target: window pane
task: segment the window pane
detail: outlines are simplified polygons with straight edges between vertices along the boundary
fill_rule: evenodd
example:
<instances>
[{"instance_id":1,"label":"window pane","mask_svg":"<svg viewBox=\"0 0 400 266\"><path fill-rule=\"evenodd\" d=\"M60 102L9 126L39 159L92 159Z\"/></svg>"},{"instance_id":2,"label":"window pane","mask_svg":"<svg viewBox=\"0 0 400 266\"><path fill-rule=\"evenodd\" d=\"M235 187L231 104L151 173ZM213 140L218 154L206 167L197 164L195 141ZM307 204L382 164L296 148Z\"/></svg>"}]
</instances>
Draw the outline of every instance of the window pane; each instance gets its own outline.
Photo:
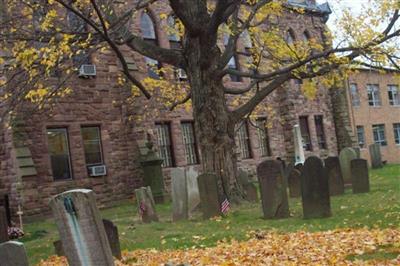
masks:
<instances>
[{"instance_id":1,"label":"window pane","mask_svg":"<svg viewBox=\"0 0 400 266\"><path fill-rule=\"evenodd\" d=\"M352 105L355 106L360 106L360 100L359 93L358 89L357 84L353 83L351 84L350 85L350 94L352 102Z\"/></svg>"},{"instance_id":2,"label":"window pane","mask_svg":"<svg viewBox=\"0 0 400 266\"><path fill-rule=\"evenodd\" d=\"M379 86L376 84L367 84L367 88L369 104L371 106L380 106L381 104L379 89Z\"/></svg>"},{"instance_id":3,"label":"window pane","mask_svg":"<svg viewBox=\"0 0 400 266\"><path fill-rule=\"evenodd\" d=\"M174 166L174 161L172 155L172 143L170 133L170 125L168 124L156 124L157 139L159 150L158 149L159 157L164 160L162 166L165 167L170 167Z\"/></svg>"},{"instance_id":4,"label":"window pane","mask_svg":"<svg viewBox=\"0 0 400 266\"><path fill-rule=\"evenodd\" d=\"M400 95L399 90L397 85L389 85L388 88L388 96L390 105L396 105L394 106L400 105Z\"/></svg>"},{"instance_id":5,"label":"window pane","mask_svg":"<svg viewBox=\"0 0 400 266\"><path fill-rule=\"evenodd\" d=\"M156 39L155 29L154 28L154 24L151 18L147 13L143 13L141 17L140 24L141 31L142 35L143 38L148 39Z\"/></svg>"},{"instance_id":6,"label":"window pane","mask_svg":"<svg viewBox=\"0 0 400 266\"><path fill-rule=\"evenodd\" d=\"M300 127L303 143L303 148L308 151L312 151L312 146L310 134L309 129L308 121L308 117L306 116L301 116L300 118L299 116L300 123Z\"/></svg>"},{"instance_id":7,"label":"window pane","mask_svg":"<svg viewBox=\"0 0 400 266\"><path fill-rule=\"evenodd\" d=\"M67 129L63 128L56 129L47 129L48 143L48 147L50 158L53 176L55 180L69 179L72 178L70 162L70 158L68 142L67 133Z\"/></svg>"},{"instance_id":8,"label":"window pane","mask_svg":"<svg viewBox=\"0 0 400 266\"><path fill-rule=\"evenodd\" d=\"M395 123L394 125L393 123L394 133L395 143L398 144L400 144L400 123Z\"/></svg>"},{"instance_id":9,"label":"window pane","mask_svg":"<svg viewBox=\"0 0 400 266\"><path fill-rule=\"evenodd\" d=\"M243 123L242 123L238 129L236 134L239 142L238 145L240 156L243 159L251 158L250 141L248 136L248 132L247 123L245 122Z\"/></svg>"},{"instance_id":10,"label":"window pane","mask_svg":"<svg viewBox=\"0 0 400 266\"><path fill-rule=\"evenodd\" d=\"M362 126L357 126L357 133L358 143L360 147L360 148L364 148L365 142L365 136L364 127Z\"/></svg>"},{"instance_id":11,"label":"window pane","mask_svg":"<svg viewBox=\"0 0 400 266\"><path fill-rule=\"evenodd\" d=\"M386 146L387 144L386 138L385 135L385 129L383 124L378 124L380 125L373 125L373 130L374 142L379 144L382 146Z\"/></svg>"},{"instance_id":12,"label":"window pane","mask_svg":"<svg viewBox=\"0 0 400 266\"><path fill-rule=\"evenodd\" d=\"M319 148L322 149L326 149L326 143L324 130L323 123L323 116L321 115L318 115L314 116L316 131L318 142Z\"/></svg>"},{"instance_id":13,"label":"window pane","mask_svg":"<svg viewBox=\"0 0 400 266\"><path fill-rule=\"evenodd\" d=\"M86 162L87 165L90 165L103 164L102 155L101 141L100 136L100 128L96 126L94 127L82 127L81 131L82 133L83 142Z\"/></svg>"},{"instance_id":14,"label":"window pane","mask_svg":"<svg viewBox=\"0 0 400 266\"><path fill-rule=\"evenodd\" d=\"M261 154L263 156L271 156L271 152L269 143L268 128L267 130L266 118L261 118L257 120L257 129L260 146Z\"/></svg>"},{"instance_id":15,"label":"window pane","mask_svg":"<svg viewBox=\"0 0 400 266\"><path fill-rule=\"evenodd\" d=\"M194 131L194 126L193 122L184 122L181 124L182 130L183 141L185 148L185 152L187 164L189 165L198 163L197 143L196 142Z\"/></svg>"}]
</instances>

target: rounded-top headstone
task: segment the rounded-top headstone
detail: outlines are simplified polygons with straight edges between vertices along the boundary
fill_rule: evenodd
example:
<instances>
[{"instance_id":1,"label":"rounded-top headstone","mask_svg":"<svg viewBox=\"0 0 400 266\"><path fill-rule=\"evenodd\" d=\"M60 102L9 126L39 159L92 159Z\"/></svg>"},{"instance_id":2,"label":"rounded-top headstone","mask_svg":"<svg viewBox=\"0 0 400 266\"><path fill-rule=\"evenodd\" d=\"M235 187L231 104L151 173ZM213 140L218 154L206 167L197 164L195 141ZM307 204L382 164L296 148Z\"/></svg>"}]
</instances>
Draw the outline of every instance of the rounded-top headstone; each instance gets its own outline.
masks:
<instances>
[{"instance_id":1,"label":"rounded-top headstone","mask_svg":"<svg viewBox=\"0 0 400 266\"><path fill-rule=\"evenodd\" d=\"M344 193L344 184L343 177L341 171L339 158L337 157L329 157L325 159L325 166L328 174L329 182L329 188L330 194L331 196L340 195Z\"/></svg>"},{"instance_id":2,"label":"rounded-top headstone","mask_svg":"<svg viewBox=\"0 0 400 266\"><path fill-rule=\"evenodd\" d=\"M352 148L348 147L343 149L342 149L339 155L340 165L343 178L345 184L350 184L352 179L351 176L351 164L350 166L351 160L352 160L357 158L357 154L355 150Z\"/></svg>"}]
</instances>

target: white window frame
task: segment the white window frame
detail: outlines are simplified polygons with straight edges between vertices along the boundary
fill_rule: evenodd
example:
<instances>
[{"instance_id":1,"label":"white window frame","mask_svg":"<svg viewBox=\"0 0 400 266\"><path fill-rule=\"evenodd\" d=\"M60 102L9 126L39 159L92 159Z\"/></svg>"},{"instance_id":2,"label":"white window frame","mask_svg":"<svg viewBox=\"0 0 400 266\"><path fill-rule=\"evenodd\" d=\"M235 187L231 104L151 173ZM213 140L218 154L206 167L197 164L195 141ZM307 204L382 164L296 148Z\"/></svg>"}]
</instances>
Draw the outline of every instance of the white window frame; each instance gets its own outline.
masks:
<instances>
[{"instance_id":1,"label":"white window frame","mask_svg":"<svg viewBox=\"0 0 400 266\"><path fill-rule=\"evenodd\" d=\"M394 134L395 144L398 145L400 145L400 123L395 123L393 124Z\"/></svg>"},{"instance_id":2,"label":"white window frame","mask_svg":"<svg viewBox=\"0 0 400 266\"><path fill-rule=\"evenodd\" d=\"M400 94L399 87L396 85L391 85L393 84L389 85L388 86L388 90L389 104L393 106L400 106Z\"/></svg>"},{"instance_id":3,"label":"white window frame","mask_svg":"<svg viewBox=\"0 0 400 266\"><path fill-rule=\"evenodd\" d=\"M182 135L184 147L185 154L187 165L194 165L199 163L197 148L197 144L194 129L194 123L191 121L184 121L182 122L181 123Z\"/></svg>"},{"instance_id":4,"label":"white window frame","mask_svg":"<svg viewBox=\"0 0 400 266\"><path fill-rule=\"evenodd\" d=\"M361 148L365 148L365 131L364 126L356 126L357 139L359 147Z\"/></svg>"},{"instance_id":5,"label":"white window frame","mask_svg":"<svg viewBox=\"0 0 400 266\"><path fill-rule=\"evenodd\" d=\"M156 123L156 126L155 126L157 134L158 152L159 157L163 160L162 167L174 167L173 146L171 135L171 126L169 122L166 122L162 123Z\"/></svg>"},{"instance_id":6,"label":"white window frame","mask_svg":"<svg viewBox=\"0 0 400 266\"><path fill-rule=\"evenodd\" d=\"M352 83L348 86L350 86L350 94L352 106L358 107L359 105L360 107L360 97L357 83Z\"/></svg>"},{"instance_id":7,"label":"white window frame","mask_svg":"<svg viewBox=\"0 0 400 266\"><path fill-rule=\"evenodd\" d=\"M373 133L374 142L381 145L382 146L387 146L387 143L385 131L385 125L383 124L372 125Z\"/></svg>"},{"instance_id":8,"label":"white window frame","mask_svg":"<svg viewBox=\"0 0 400 266\"><path fill-rule=\"evenodd\" d=\"M381 99L379 89L379 85L377 84L367 84L368 99L369 105L374 107L381 106Z\"/></svg>"}]
</instances>

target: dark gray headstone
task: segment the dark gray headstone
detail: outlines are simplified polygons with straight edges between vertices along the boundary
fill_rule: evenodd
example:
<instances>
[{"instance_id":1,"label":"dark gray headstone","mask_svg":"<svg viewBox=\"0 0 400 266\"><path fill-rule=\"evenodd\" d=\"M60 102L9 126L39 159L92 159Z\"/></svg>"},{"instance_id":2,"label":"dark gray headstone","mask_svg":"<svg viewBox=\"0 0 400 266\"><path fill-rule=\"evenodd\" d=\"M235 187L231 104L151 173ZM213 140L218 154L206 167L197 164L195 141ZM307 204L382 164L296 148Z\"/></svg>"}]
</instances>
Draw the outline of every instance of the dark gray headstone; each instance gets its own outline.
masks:
<instances>
[{"instance_id":1,"label":"dark gray headstone","mask_svg":"<svg viewBox=\"0 0 400 266\"><path fill-rule=\"evenodd\" d=\"M103 219L103 222L106 233L110 246L113 256L119 259L123 258L122 257L120 245L118 230L117 226L111 221L106 219Z\"/></svg>"},{"instance_id":2,"label":"dark gray headstone","mask_svg":"<svg viewBox=\"0 0 400 266\"><path fill-rule=\"evenodd\" d=\"M351 168L350 164L351 160L356 159L357 157L356 151L352 148L348 147L343 149L342 149L339 155L340 165L343 178L345 184L350 184L351 182Z\"/></svg>"},{"instance_id":3,"label":"dark gray headstone","mask_svg":"<svg viewBox=\"0 0 400 266\"><path fill-rule=\"evenodd\" d=\"M341 173L340 162L338 157L328 157L325 161L325 167L328 174L329 186L329 191L331 196L340 195L344 193L344 183L343 178Z\"/></svg>"},{"instance_id":4,"label":"dark gray headstone","mask_svg":"<svg viewBox=\"0 0 400 266\"><path fill-rule=\"evenodd\" d=\"M62 244L61 240L56 240L58 241L54 241L53 244L55 252L56 255L59 256L65 256L65 255Z\"/></svg>"},{"instance_id":5,"label":"dark gray headstone","mask_svg":"<svg viewBox=\"0 0 400 266\"><path fill-rule=\"evenodd\" d=\"M212 217L218 216L222 215L220 205L218 192L217 181L217 176L212 173L205 173L198 176L198 182L202 213L203 211L203 218L208 219Z\"/></svg>"},{"instance_id":6,"label":"dark gray headstone","mask_svg":"<svg viewBox=\"0 0 400 266\"><path fill-rule=\"evenodd\" d=\"M0 244L0 265L3 266L29 266L27 254L23 244L19 242L13 241L9 241Z\"/></svg>"},{"instance_id":7,"label":"dark gray headstone","mask_svg":"<svg viewBox=\"0 0 400 266\"><path fill-rule=\"evenodd\" d=\"M9 240L8 233L8 223L7 219L6 210L4 207L0 206L0 243L1 243L5 242Z\"/></svg>"},{"instance_id":8,"label":"dark gray headstone","mask_svg":"<svg viewBox=\"0 0 400 266\"><path fill-rule=\"evenodd\" d=\"M301 197L301 182L300 177L301 179L301 173L299 170L295 169L293 169L289 175L288 177L289 193L290 197L294 198L299 197Z\"/></svg>"},{"instance_id":9,"label":"dark gray headstone","mask_svg":"<svg viewBox=\"0 0 400 266\"><path fill-rule=\"evenodd\" d=\"M374 169L383 167L381 152L380 148L380 144L375 143L370 145L369 144L369 149L371 160L371 167L374 168Z\"/></svg>"},{"instance_id":10,"label":"dark gray headstone","mask_svg":"<svg viewBox=\"0 0 400 266\"><path fill-rule=\"evenodd\" d=\"M266 160L259 164L257 168L257 174L260 186L262 206L263 210L264 218L268 219L279 218L285 218L289 217L289 210L287 194L287 188L285 185L282 162L277 160Z\"/></svg>"},{"instance_id":11,"label":"dark gray headstone","mask_svg":"<svg viewBox=\"0 0 400 266\"><path fill-rule=\"evenodd\" d=\"M179 167L171 170L171 180L172 209L172 217L173 221L186 220L189 218L188 196L187 185L187 177L184 169Z\"/></svg>"},{"instance_id":12,"label":"dark gray headstone","mask_svg":"<svg viewBox=\"0 0 400 266\"><path fill-rule=\"evenodd\" d=\"M245 200L249 201L250 202L258 202L257 188L256 187L250 180L247 171L243 170L244 169L239 169L239 177L238 177L242 187L243 187Z\"/></svg>"},{"instance_id":13,"label":"dark gray headstone","mask_svg":"<svg viewBox=\"0 0 400 266\"><path fill-rule=\"evenodd\" d=\"M370 191L369 181L369 177L367 160L361 159L355 159L351 161L352 179L352 185L353 193L365 193Z\"/></svg>"},{"instance_id":14,"label":"dark gray headstone","mask_svg":"<svg viewBox=\"0 0 400 266\"><path fill-rule=\"evenodd\" d=\"M330 199L329 192L328 175L324 166L322 160L314 156L312 156L306 159L301 177L302 199L303 211L303 215L305 219L314 218L320 218L332 216L331 215Z\"/></svg>"}]
</instances>

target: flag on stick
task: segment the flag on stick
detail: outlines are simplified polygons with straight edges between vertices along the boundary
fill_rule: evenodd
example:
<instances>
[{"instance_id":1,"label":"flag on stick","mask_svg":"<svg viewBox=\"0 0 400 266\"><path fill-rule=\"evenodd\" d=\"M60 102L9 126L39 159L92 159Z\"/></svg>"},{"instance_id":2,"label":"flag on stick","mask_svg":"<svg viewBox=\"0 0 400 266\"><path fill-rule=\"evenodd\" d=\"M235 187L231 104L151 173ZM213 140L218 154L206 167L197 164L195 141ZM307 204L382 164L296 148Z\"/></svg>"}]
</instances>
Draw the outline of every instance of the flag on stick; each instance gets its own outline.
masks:
<instances>
[{"instance_id":1,"label":"flag on stick","mask_svg":"<svg viewBox=\"0 0 400 266\"><path fill-rule=\"evenodd\" d=\"M230 204L227 198L225 198L225 199L221 204L221 210L222 214L226 215L229 212L230 208Z\"/></svg>"}]
</instances>

